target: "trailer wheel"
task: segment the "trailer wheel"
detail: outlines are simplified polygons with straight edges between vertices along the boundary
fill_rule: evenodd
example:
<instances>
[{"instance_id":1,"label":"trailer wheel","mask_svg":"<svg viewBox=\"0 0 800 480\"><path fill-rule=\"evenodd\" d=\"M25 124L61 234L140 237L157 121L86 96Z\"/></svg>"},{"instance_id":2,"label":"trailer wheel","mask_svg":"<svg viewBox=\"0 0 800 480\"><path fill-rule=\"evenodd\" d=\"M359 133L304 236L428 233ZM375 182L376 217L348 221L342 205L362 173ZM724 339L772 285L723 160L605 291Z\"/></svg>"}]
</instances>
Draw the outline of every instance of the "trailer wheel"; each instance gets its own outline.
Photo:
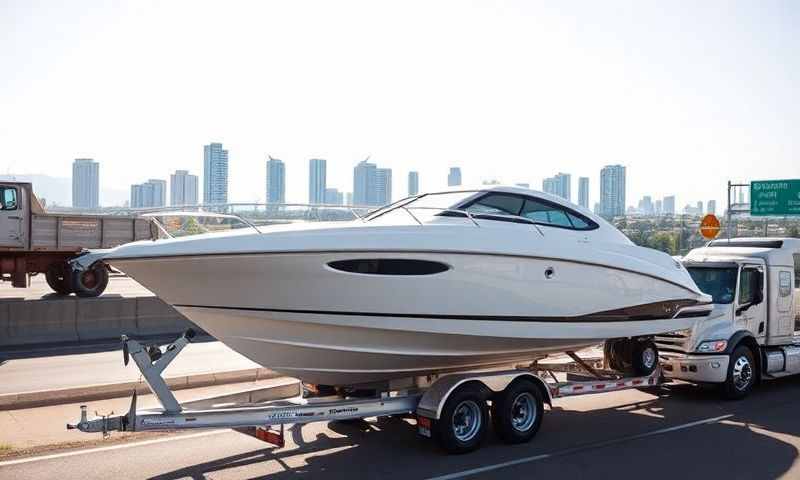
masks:
<instances>
[{"instance_id":1,"label":"trailer wheel","mask_svg":"<svg viewBox=\"0 0 800 480\"><path fill-rule=\"evenodd\" d=\"M494 398L492 408L492 418L495 431L504 442L511 444L516 444L528 442L536 435L541 424L544 411L542 394L538 387L528 380L521 380L512 384Z\"/></svg>"},{"instance_id":2,"label":"trailer wheel","mask_svg":"<svg viewBox=\"0 0 800 480\"><path fill-rule=\"evenodd\" d=\"M747 345L739 345L730 356L727 377L725 382L721 385L722 389L722 393L725 398L732 400L742 399L749 394L755 384L757 377L757 367L752 350Z\"/></svg>"},{"instance_id":3,"label":"trailer wheel","mask_svg":"<svg viewBox=\"0 0 800 480\"><path fill-rule=\"evenodd\" d=\"M45 277L48 284L52 290L59 294L68 295L73 292L70 282L70 277L67 273L67 265L61 262L57 262L49 265L45 273Z\"/></svg>"},{"instance_id":4,"label":"trailer wheel","mask_svg":"<svg viewBox=\"0 0 800 480\"><path fill-rule=\"evenodd\" d=\"M437 439L441 447L449 453L455 454L467 453L478 448L486 435L489 416L489 410L482 391L478 387L471 385L465 385L452 392L444 404L440 418L435 423L434 427Z\"/></svg>"},{"instance_id":5,"label":"trailer wheel","mask_svg":"<svg viewBox=\"0 0 800 480\"><path fill-rule=\"evenodd\" d=\"M632 354L631 363L634 374L638 376L647 376L653 373L659 365L659 357L657 348L655 344L652 340L645 340L643 341L635 341L632 350Z\"/></svg>"},{"instance_id":6,"label":"trailer wheel","mask_svg":"<svg viewBox=\"0 0 800 480\"><path fill-rule=\"evenodd\" d=\"M102 263L98 262L93 265L84 271L73 270L71 277L71 284L77 296L82 297L96 297L102 294L108 284L109 278L109 274L106 266Z\"/></svg>"},{"instance_id":7,"label":"trailer wheel","mask_svg":"<svg viewBox=\"0 0 800 480\"><path fill-rule=\"evenodd\" d=\"M625 340L606 340L604 344L604 356L607 362L608 367L619 372L624 372L626 367L623 361L624 350L623 349Z\"/></svg>"}]
</instances>

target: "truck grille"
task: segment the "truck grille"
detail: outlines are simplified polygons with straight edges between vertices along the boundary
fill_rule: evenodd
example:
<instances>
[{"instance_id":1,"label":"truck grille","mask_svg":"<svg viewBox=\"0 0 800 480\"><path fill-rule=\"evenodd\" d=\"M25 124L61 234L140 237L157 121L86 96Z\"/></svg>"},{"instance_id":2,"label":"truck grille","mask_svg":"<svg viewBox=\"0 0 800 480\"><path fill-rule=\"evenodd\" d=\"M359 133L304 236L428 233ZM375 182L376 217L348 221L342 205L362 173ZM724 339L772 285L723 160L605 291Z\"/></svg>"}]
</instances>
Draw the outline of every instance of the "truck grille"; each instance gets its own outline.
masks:
<instances>
[{"instance_id":1,"label":"truck grille","mask_svg":"<svg viewBox=\"0 0 800 480\"><path fill-rule=\"evenodd\" d=\"M655 342L660 352L687 353L689 349L688 345L692 331L689 329L660 334L655 336Z\"/></svg>"}]
</instances>

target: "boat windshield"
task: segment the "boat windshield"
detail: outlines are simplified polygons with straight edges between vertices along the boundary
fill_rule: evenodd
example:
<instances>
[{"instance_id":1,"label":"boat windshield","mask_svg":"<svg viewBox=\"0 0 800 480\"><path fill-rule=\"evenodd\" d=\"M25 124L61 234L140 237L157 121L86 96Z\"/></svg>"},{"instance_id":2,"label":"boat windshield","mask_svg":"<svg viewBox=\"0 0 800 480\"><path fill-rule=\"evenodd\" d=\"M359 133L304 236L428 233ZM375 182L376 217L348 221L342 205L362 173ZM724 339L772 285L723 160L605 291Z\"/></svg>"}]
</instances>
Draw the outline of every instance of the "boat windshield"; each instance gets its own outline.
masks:
<instances>
[{"instance_id":1,"label":"boat windshield","mask_svg":"<svg viewBox=\"0 0 800 480\"><path fill-rule=\"evenodd\" d=\"M733 302L735 295L738 271L738 267L688 267L687 270L701 291L709 295L711 295L715 304L729 304Z\"/></svg>"},{"instance_id":2,"label":"boat windshield","mask_svg":"<svg viewBox=\"0 0 800 480\"><path fill-rule=\"evenodd\" d=\"M411 209L414 215L423 214L426 209L431 213L439 213L435 210L443 210L453 208L462 203L463 201L472 196L478 191L463 191L425 194L415 197L410 197L394 203L372 213L366 220L370 221L394 212L400 213L408 217L408 213L402 209Z\"/></svg>"}]
</instances>

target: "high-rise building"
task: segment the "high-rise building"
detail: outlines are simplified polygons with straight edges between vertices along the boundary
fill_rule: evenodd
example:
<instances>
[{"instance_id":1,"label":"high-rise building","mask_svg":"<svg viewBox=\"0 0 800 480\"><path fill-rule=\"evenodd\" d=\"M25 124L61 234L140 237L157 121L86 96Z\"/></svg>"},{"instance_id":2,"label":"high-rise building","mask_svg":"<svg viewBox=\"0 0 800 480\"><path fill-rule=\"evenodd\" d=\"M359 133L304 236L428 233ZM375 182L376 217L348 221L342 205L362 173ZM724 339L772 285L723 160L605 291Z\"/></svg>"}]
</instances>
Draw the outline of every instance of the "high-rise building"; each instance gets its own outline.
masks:
<instances>
[{"instance_id":1,"label":"high-rise building","mask_svg":"<svg viewBox=\"0 0 800 480\"><path fill-rule=\"evenodd\" d=\"M579 177L578 203L580 206L588 209L589 205L589 177Z\"/></svg>"},{"instance_id":2,"label":"high-rise building","mask_svg":"<svg viewBox=\"0 0 800 480\"><path fill-rule=\"evenodd\" d=\"M651 196L643 196L638 205L638 213L647 216L652 216L654 213L654 207Z\"/></svg>"},{"instance_id":3,"label":"high-rise building","mask_svg":"<svg viewBox=\"0 0 800 480\"><path fill-rule=\"evenodd\" d=\"M665 196L663 200L663 215L674 216L675 214L675 196Z\"/></svg>"},{"instance_id":4,"label":"high-rise building","mask_svg":"<svg viewBox=\"0 0 800 480\"><path fill-rule=\"evenodd\" d=\"M609 219L617 216L625 215L626 199L626 167L619 165L609 165L601 169L600 188L600 211L602 216Z\"/></svg>"},{"instance_id":5,"label":"high-rise building","mask_svg":"<svg viewBox=\"0 0 800 480\"><path fill-rule=\"evenodd\" d=\"M698 201L696 204L696 209L697 215L702 215L704 212L703 206L703 202L702 201Z\"/></svg>"},{"instance_id":6,"label":"high-rise building","mask_svg":"<svg viewBox=\"0 0 800 480\"><path fill-rule=\"evenodd\" d=\"M376 168L376 205L385 205L392 202L392 170L388 168Z\"/></svg>"},{"instance_id":7,"label":"high-rise building","mask_svg":"<svg viewBox=\"0 0 800 480\"><path fill-rule=\"evenodd\" d=\"M283 161L270 157L266 164L266 199L267 203L285 203L285 166Z\"/></svg>"},{"instance_id":8,"label":"high-rise building","mask_svg":"<svg viewBox=\"0 0 800 480\"><path fill-rule=\"evenodd\" d=\"M203 202L207 204L219 204L228 202L228 151L222 148L222 143L211 143L204 146L204 179Z\"/></svg>"},{"instance_id":9,"label":"high-rise building","mask_svg":"<svg viewBox=\"0 0 800 480\"><path fill-rule=\"evenodd\" d=\"M417 171L410 171L408 175L408 195L411 196L419 194L419 177Z\"/></svg>"},{"instance_id":10,"label":"high-rise building","mask_svg":"<svg viewBox=\"0 0 800 480\"><path fill-rule=\"evenodd\" d=\"M371 206L378 205L376 198L376 175L377 165L370 163L366 159L355 166L354 171L353 198L353 205L362 206Z\"/></svg>"},{"instance_id":11,"label":"high-rise building","mask_svg":"<svg viewBox=\"0 0 800 480\"><path fill-rule=\"evenodd\" d=\"M345 192L345 198L344 196L345 202L344 204L349 206L353 205L353 193L351 192Z\"/></svg>"},{"instance_id":12,"label":"high-rise building","mask_svg":"<svg viewBox=\"0 0 800 480\"><path fill-rule=\"evenodd\" d=\"M95 209L99 207L99 163L91 159L75 159L72 170L72 207L79 208Z\"/></svg>"},{"instance_id":13,"label":"high-rise building","mask_svg":"<svg viewBox=\"0 0 800 480\"><path fill-rule=\"evenodd\" d=\"M448 178L448 186L459 186L462 184L461 171L459 167L451 167L449 171Z\"/></svg>"},{"instance_id":14,"label":"high-rise building","mask_svg":"<svg viewBox=\"0 0 800 480\"><path fill-rule=\"evenodd\" d=\"M166 206L166 181L157 179L149 179L146 183L131 185L131 191L130 206L133 208L154 208Z\"/></svg>"},{"instance_id":15,"label":"high-rise building","mask_svg":"<svg viewBox=\"0 0 800 480\"><path fill-rule=\"evenodd\" d=\"M570 186L571 182L571 174L559 173L552 177L543 179L543 191L563 198L571 202L571 190Z\"/></svg>"},{"instance_id":16,"label":"high-rise building","mask_svg":"<svg viewBox=\"0 0 800 480\"><path fill-rule=\"evenodd\" d=\"M309 162L309 204L318 204L325 203L326 179L326 160L322 159L311 159Z\"/></svg>"},{"instance_id":17,"label":"high-rise building","mask_svg":"<svg viewBox=\"0 0 800 480\"><path fill-rule=\"evenodd\" d=\"M662 200L658 199L655 202L655 212L654 212L656 216L661 216L663 213L663 207Z\"/></svg>"},{"instance_id":18,"label":"high-rise building","mask_svg":"<svg viewBox=\"0 0 800 480\"><path fill-rule=\"evenodd\" d=\"M198 201L198 176L189 174L188 170L177 170L170 177L170 205L176 206L189 205L196 205Z\"/></svg>"},{"instance_id":19,"label":"high-rise building","mask_svg":"<svg viewBox=\"0 0 800 480\"><path fill-rule=\"evenodd\" d=\"M707 203L707 213L710 214L716 215L716 200L709 200Z\"/></svg>"},{"instance_id":20,"label":"high-rise building","mask_svg":"<svg viewBox=\"0 0 800 480\"><path fill-rule=\"evenodd\" d=\"M328 205L344 205L344 196L343 192L339 192L337 188L326 188L324 198L324 203Z\"/></svg>"}]
</instances>

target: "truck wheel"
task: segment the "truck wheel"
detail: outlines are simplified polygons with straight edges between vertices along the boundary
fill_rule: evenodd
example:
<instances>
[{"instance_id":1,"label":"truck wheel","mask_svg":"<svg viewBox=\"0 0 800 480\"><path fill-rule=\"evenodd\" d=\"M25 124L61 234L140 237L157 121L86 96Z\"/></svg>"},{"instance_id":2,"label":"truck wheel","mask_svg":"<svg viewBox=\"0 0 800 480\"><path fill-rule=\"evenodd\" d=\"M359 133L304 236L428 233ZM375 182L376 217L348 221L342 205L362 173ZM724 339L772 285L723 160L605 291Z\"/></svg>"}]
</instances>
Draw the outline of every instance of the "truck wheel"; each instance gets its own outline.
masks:
<instances>
[{"instance_id":1,"label":"truck wheel","mask_svg":"<svg viewBox=\"0 0 800 480\"><path fill-rule=\"evenodd\" d=\"M105 265L101 263L96 263L84 271L73 270L71 277L72 286L77 296L82 297L96 297L102 294L108 284L109 278L109 274Z\"/></svg>"},{"instance_id":2,"label":"truck wheel","mask_svg":"<svg viewBox=\"0 0 800 480\"><path fill-rule=\"evenodd\" d=\"M727 377L725 383L722 384L722 392L724 397L728 399L735 400L741 399L748 395L752 389L757 378L757 368L753 353L750 348L744 345L739 345L730 356Z\"/></svg>"},{"instance_id":3,"label":"truck wheel","mask_svg":"<svg viewBox=\"0 0 800 480\"><path fill-rule=\"evenodd\" d=\"M659 357L657 348L655 344L652 340L646 340L642 341L635 341L632 350L632 355L631 362L634 375L639 376L648 376L655 371L659 364Z\"/></svg>"},{"instance_id":4,"label":"truck wheel","mask_svg":"<svg viewBox=\"0 0 800 480\"><path fill-rule=\"evenodd\" d=\"M495 431L504 442L511 444L516 444L528 442L536 435L541 424L544 411L541 391L530 380L521 380L511 385L496 396L492 403L492 418Z\"/></svg>"},{"instance_id":5,"label":"truck wheel","mask_svg":"<svg viewBox=\"0 0 800 480\"><path fill-rule=\"evenodd\" d=\"M67 266L63 263L57 262L49 265L45 273L45 277L48 284L52 290L59 294L68 295L73 292L70 283L70 277L66 274Z\"/></svg>"},{"instance_id":6,"label":"truck wheel","mask_svg":"<svg viewBox=\"0 0 800 480\"><path fill-rule=\"evenodd\" d=\"M437 439L441 447L449 453L454 454L466 453L477 449L485 437L489 412L487 404L480 389L471 385L466 385L453 391L445 403L439 420L435 422L434 427Z\"/></svg>"}]
</instances>

